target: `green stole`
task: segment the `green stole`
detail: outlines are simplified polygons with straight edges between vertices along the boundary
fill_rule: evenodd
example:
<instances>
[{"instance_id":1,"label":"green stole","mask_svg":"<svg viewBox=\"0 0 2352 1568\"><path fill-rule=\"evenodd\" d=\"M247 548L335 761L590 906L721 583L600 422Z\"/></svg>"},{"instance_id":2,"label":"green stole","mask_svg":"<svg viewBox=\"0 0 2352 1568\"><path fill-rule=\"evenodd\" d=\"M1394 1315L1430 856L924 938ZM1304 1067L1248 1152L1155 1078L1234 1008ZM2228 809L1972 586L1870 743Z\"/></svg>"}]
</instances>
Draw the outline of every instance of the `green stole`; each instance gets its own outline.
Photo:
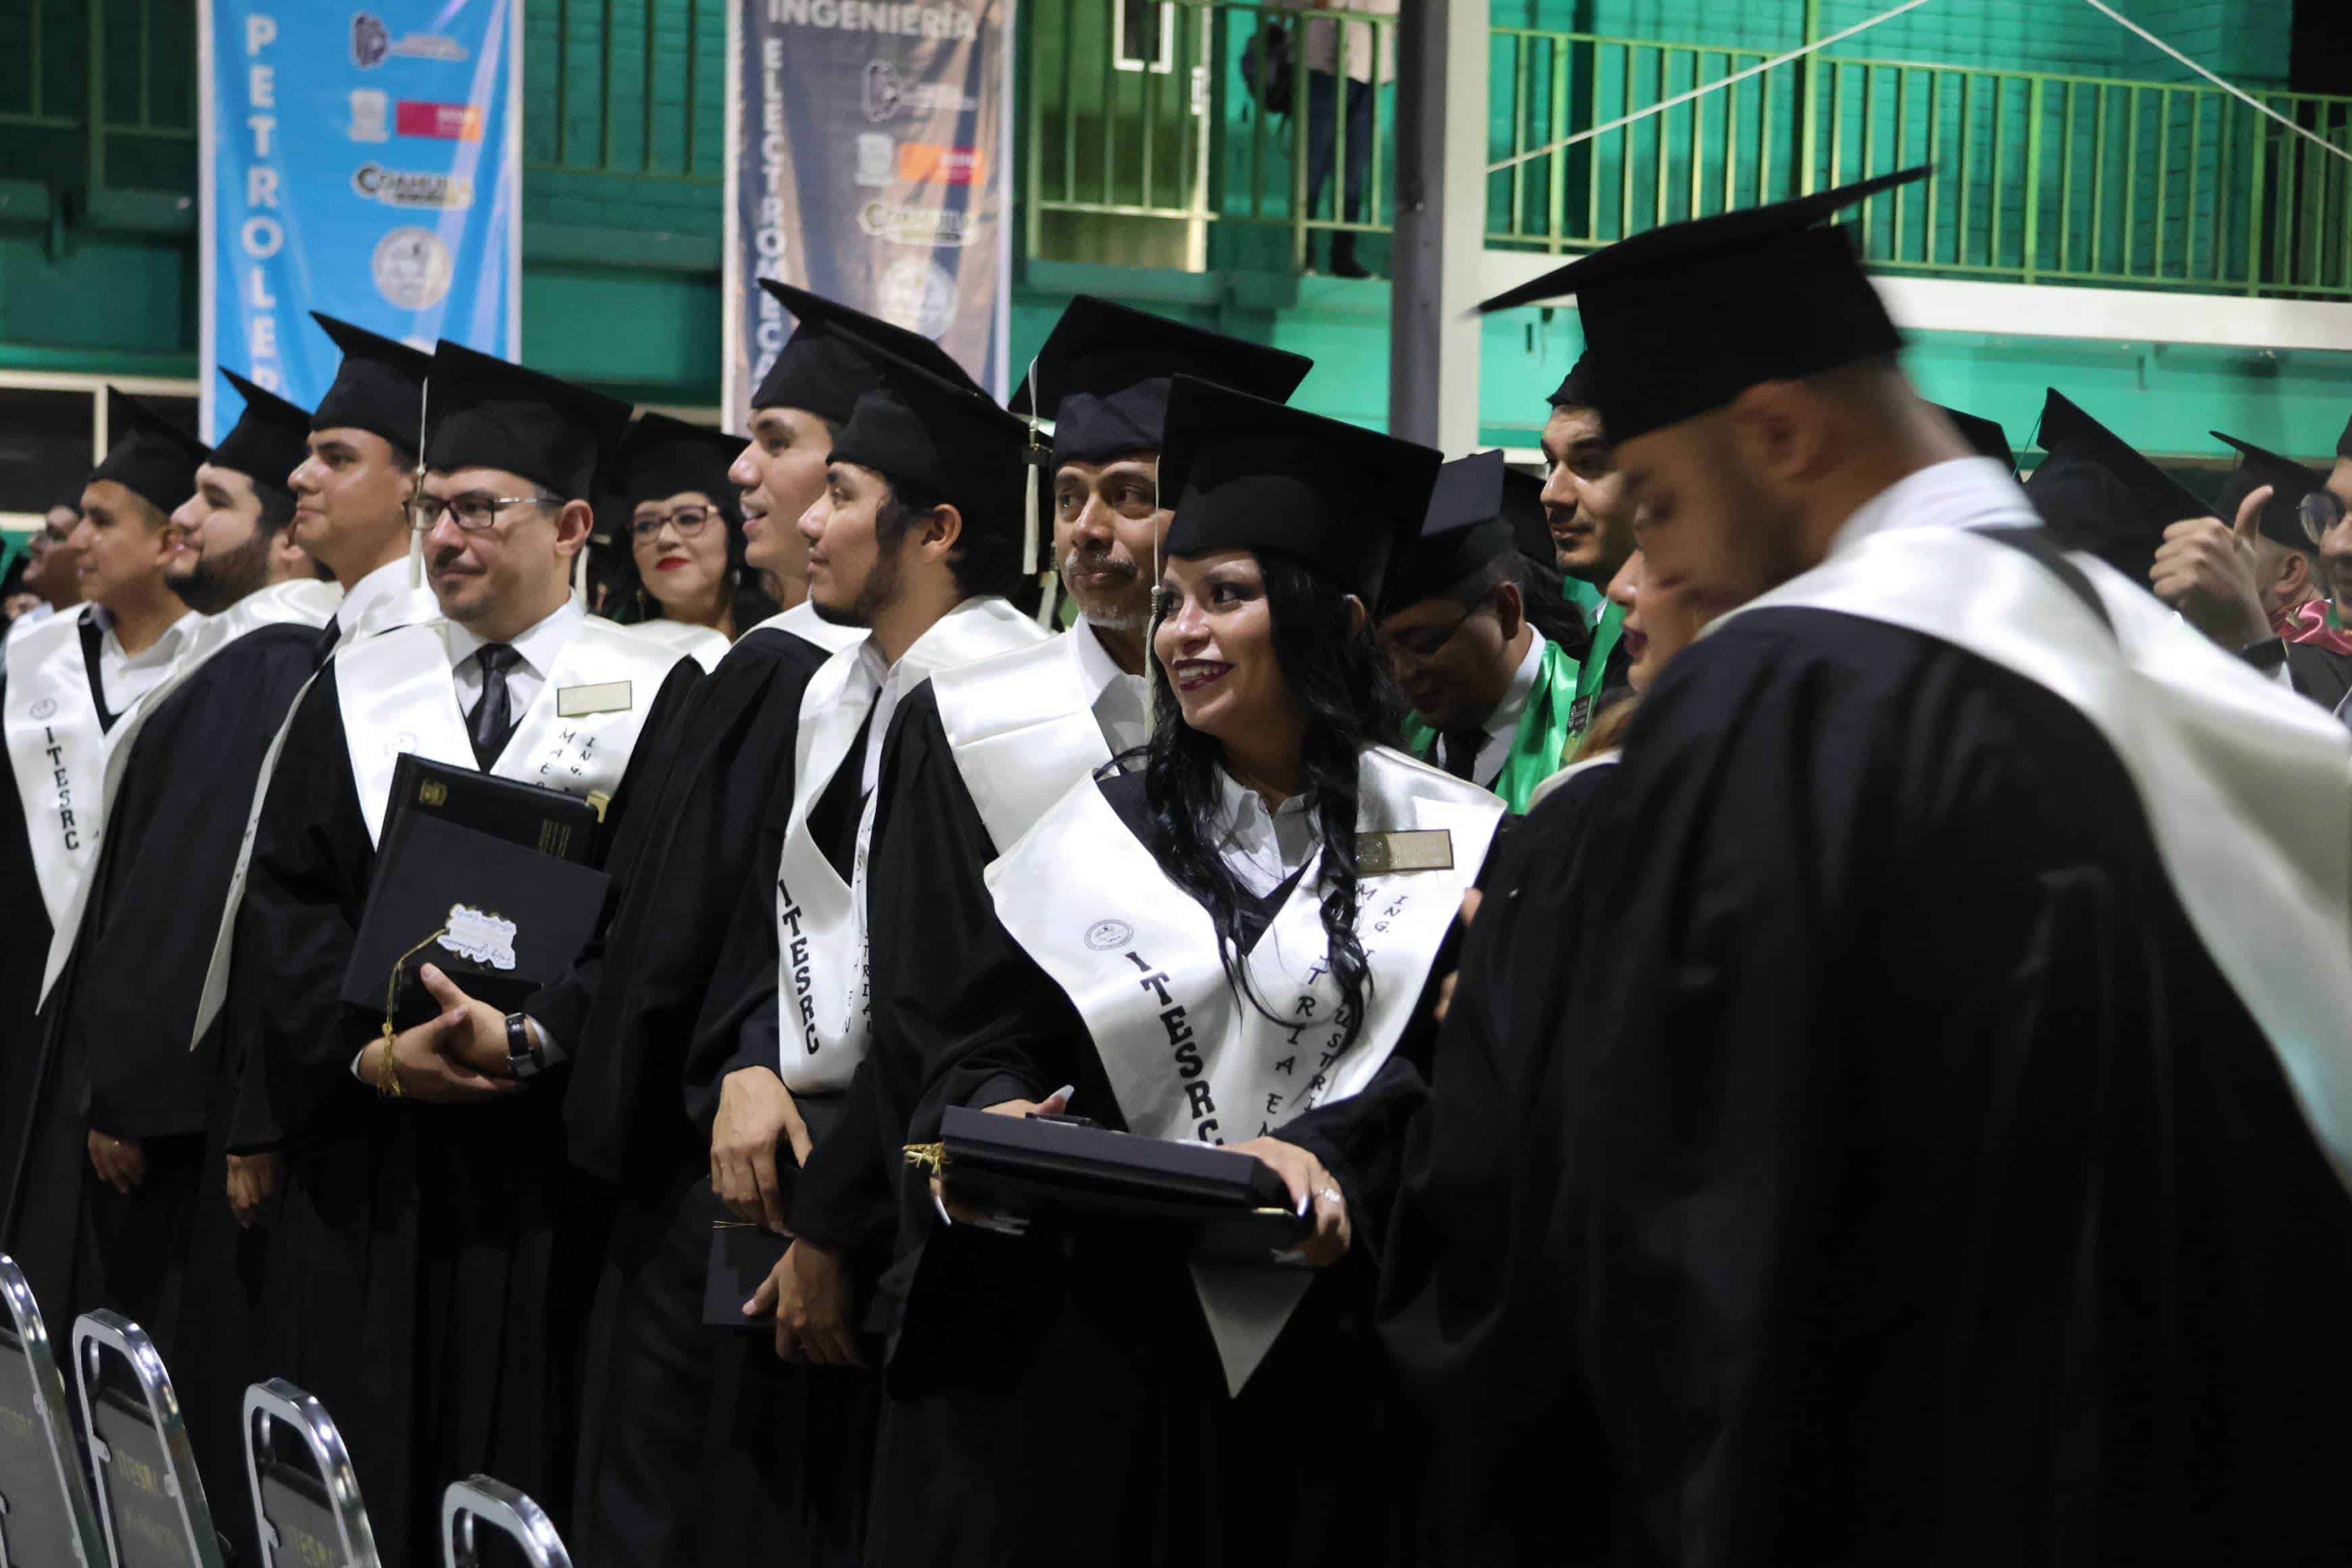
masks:
<instances>
[{"instance_id":1,"label":"green stole","mask_svg":"<svg viewBox=\"0 0 2352 1568\"><path fill-rule=\"evenodd\" d=\"M1557 771L1590 724L1611 652L1618 641L1623 611L1610 603L1604 606L1589 651L1580 665L1556 641L1546 641L1536 677L1502 769L1491 788L1512 814L1524 814L1537 786ZM1410 713L1402 725L1408 750L1423 760L1437 760L1438 734Z\"/></svg>"}]
</instances>

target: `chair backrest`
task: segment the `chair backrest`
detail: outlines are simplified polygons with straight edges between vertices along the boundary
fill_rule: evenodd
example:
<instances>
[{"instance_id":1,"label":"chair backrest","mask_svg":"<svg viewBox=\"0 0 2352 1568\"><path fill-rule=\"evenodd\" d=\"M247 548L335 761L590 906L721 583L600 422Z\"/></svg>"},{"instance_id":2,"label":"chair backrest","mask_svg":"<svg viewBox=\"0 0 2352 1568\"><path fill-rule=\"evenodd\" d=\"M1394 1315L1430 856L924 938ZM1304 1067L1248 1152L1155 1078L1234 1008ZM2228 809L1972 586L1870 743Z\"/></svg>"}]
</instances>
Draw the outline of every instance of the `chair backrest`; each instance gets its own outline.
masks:
<instances>
[{"instance_id":1,"label":"chair backrest","mask_svg":"<svg viewBox=\"0 0 2352 1568\"><path fill-rule=\"evenodd\" d=\"M76 1442L62 1375L37 1302L16 1263L0 1253L0 1568L37 1568L48 1564L107 1568L106 1546Z\"/></svg>"},{"instance_id":2,"label":"chair backrest","mask_svg":"<svg viewBox=\"0 0 2352 1568\"><path fill-rule=\"evenodd\" d=\"M478 1475L449 1485L444 1494L442 1509L445 1568L479 1568L477 1531L486 1526L511 1539L530 1568L572 1568L568 1552L545 1512L525 1494L488 1476Z\"/></svg>"},{"instance_id":3,"label":"chair backrest","mask_svg":"<svg viewBox=\"0 0 2352 1568\"><path fill-rule=\"evenodd\" d=\"M380 1561L352 1464L335 1424L317 1399L285 1380L275 1379L247 1388L243 1405L243 1428L253 1508L266 1568L380 1568Z\"/></svg>"},{"instance_id":4,"label":"chair backrest","mask_svg":"<svg viewBox=\"0 0 2352 1568\"><path fill-rule=\"evenodd\" d=\"M223 1568L223 1556L169 1375L144 1331L115 1313L100 1310L79 1317L72 1331L77 1381L99 1510L115 1568Z\"/></svg>"}]
</instances>

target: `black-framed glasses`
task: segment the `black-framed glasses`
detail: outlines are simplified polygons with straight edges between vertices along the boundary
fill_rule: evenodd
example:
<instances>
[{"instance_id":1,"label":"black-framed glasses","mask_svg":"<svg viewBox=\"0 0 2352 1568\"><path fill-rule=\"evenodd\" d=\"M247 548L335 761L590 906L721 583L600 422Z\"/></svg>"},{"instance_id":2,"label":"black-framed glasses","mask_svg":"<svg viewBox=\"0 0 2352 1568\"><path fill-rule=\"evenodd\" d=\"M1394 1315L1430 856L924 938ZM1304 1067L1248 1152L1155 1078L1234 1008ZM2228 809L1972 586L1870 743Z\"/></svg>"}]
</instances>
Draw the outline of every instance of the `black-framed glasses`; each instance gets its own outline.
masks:
<instances>
[{"instance_id":1,"label":"black-framed glasses","mask_svg":"<svg viewBox=\"0 0 2352 1568\"><path fill-rule=\"evenodd\" d=\"M1462 616L1444 626L1413 627L1388 634L1386 639L1391 647L1416 662L1423 662L1439 655L1474 616L1474 612Z\"/></svg>"},{"instance_id":2,"label":"black-framed glasses","mask_svg":"<svg viewBox=\"0 0 2352 1568\"><path fill-rule=\"evenodd\" d=\"M2303 531L2315 546L2345 517L2345 505L2331 491L2315 490L2306 493L2297 504L2298 516Z\"/></svg>"},{"instance_id":3,"label":"black-framed glasses","mask_svg":"<svg viewBox=\"0 0 2352 1568\"><path fill-rule=\"evenodd\" d=\"M666 524L673 528L681 539L693 539L703 533L719 514L714 508L688 505L679 507L668 512L656 512L633 520L630 529L632 541L642 543L653 540Z\"/></svg>"},{"instance_id":4,"label":"black-framed glasses","mask_svg":"<svg viewBox=\"0 0 2352 1568\"><path fill-rule=\"evenodd\" d=\"M430 531L446 510L462 531L478 533L490 531L504 508L518 505L556 506L562 503L539 496L500 498L485 491L467 491L454 497L444 498L420 493L413 496L406 504L410 525L417 532Z\"/></svg>"}]
</instances>

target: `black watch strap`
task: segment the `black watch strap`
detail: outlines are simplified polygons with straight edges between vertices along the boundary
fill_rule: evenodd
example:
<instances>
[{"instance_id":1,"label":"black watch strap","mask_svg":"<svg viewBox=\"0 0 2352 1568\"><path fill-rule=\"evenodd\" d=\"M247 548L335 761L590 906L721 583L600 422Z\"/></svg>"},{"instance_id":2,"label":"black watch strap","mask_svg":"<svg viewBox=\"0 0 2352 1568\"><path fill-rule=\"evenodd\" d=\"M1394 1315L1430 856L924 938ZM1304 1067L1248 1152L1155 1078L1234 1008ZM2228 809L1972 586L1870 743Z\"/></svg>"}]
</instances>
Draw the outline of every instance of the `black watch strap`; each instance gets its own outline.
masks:
<instances>
[{"instance_id":1,"label":"black watch strap","mask_svg":"<svg viewBox=\"0 0 2352 1568\"><path fill-rule=\"evenodd\" d=\"M530 1028L527 1015L519 1011L504 1016L510 1068L517 1080L529 1079L542 1071L547 1065L544 1051L535 1041Z\"/></svg>"}]
</instances>

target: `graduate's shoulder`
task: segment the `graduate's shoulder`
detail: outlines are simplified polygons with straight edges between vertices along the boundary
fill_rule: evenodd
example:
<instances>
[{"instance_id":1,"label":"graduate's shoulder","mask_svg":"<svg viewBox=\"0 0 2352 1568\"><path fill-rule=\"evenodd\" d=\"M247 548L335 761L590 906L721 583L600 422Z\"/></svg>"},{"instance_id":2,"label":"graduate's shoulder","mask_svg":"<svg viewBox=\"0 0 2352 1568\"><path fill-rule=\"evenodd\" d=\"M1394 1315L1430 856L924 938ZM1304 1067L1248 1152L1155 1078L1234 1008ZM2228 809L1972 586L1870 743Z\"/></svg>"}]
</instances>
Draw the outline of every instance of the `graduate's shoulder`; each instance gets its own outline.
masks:
<instances>
[{"instance_id":1,"label":"graduate's shoulder","mask_svg":"<svg viewBox=\"0 0 2352 1568\"><path fill-rule=\"evenodd\" d=\"M172 690L142 729L141 740L180 724L222 722L232 711L266 712L273 728L316 668L321 630L296 623L270 623L242 635L213 655Z\"/></svg>"}]
</instances>

